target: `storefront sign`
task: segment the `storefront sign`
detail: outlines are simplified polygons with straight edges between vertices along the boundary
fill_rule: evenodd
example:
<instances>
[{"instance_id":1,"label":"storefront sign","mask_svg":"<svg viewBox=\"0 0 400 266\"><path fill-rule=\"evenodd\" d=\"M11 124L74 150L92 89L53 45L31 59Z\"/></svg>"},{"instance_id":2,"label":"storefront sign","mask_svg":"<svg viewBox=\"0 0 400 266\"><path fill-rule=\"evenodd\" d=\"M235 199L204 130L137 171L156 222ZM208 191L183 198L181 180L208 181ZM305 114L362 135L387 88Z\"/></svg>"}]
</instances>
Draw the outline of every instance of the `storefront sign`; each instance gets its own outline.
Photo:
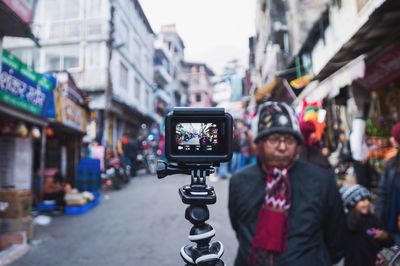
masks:
<instances>
[{"instance_id":1,"label":"storefront sign","mask_svg":"<svg viewBox=\"0 0 400 266\"><path fill-rule=\"evenodd\" d=\"M51 92L53 84L46 78L44 76L37 73L24 64L17 58L5 50L3 50L2 67L2 71L0 75L0 101L32 113L41 117L46 103L46 99Z\"/></svg>"},{"instance_id":2,"label":"storefront sign","mask_svg":"<svg viewBox=\"0 0 400 266\"><path fill-rule=\"evenodd\" d=\"M33 10L37 1L35 0L2 0L4 4L5 4L12 10L26 23L30 23L32 19Z\"/></svg>"},{"instance_id":3,"label":"storefront sign","mask_svg":"<svg viewBox=\"0 0 400 266\"><path fill-rule=\"evenodd\" d=\"M366 69L365 78L356 82L367 89L372 90L376 90L381 88L390 82L400 77L400 44L397 44L386 53L376 62L371 65L368 65Z\"/></svg>"},{"instance_id":4,"label":"storefront sign","mask_svg":"<svg viewBox=\"0 0 400 266\"><path fill-rule=\"evenodd\" d=\"M64 82L59 82L58 88L56 93L57 101L57 120L61 123L68 126L81 131L85 131L86 121L86 113L83 107L84 99L72 80L69 78ZM65 73L60 73L59 75L67 74Z\"/></svg>"}]
</instances>

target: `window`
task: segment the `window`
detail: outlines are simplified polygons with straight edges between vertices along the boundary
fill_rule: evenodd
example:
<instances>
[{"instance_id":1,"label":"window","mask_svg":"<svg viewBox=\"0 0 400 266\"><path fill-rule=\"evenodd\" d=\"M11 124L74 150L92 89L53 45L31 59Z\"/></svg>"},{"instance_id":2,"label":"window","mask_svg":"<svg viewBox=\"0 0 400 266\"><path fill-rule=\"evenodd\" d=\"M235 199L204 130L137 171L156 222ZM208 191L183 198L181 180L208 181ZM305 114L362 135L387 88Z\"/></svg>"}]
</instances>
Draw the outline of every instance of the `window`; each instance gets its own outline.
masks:
<instances>
[{"instance_id":1,"label":"window","mask_svg":"<svg viewBox=\"0 0 400 266\"><path fill-rule=\"evenodd\" d=\"M134 49L135 49L134 53L136 64L138 67L141 66L141 54L142 48L140 44L139 39L138 41L135 37L134 45Z\"/></svg>"},{"instance_id":2,"label":"window","mask_svg":"<svg viewBox=\"0 0 400 266\"><path fill-rule=\"evenodd\" d=\"M46 51L45 56L45 69L48 70L61 70L61 50L55 49L49 49L49 51Z\"/></svg>"},{"instance_id":3,"label":"window","mask_svg":"<svg viewBox=\"0 0 400 266\"><path fill-rule=\"evenodd\" d=\"M90 43L86 48L86 59L85 57L86 65L89 67L99 67L101 64L101 56L99 56L99 53L102 53L102 51L100 43Z\"/></svg>"},{"instance_id":4,"label":"window","mask_svg":"<svg viewBox=\"0 0 400 266\"><path fill-rule=\"evenodd\" d=\"M63 20L78 19L80 16L80 10L81 10L80 6L81 0L46 0L42 6L42 11L41 15L43 16L43 21L58 21Z\"/></svg>"},{"instance_id":5,"label":"window","mask_svg":"<svg viewBox=\"0 0 400 266\"><path fill-rule=\"evenodd\" d=\"M62 3L61 1L47 0L46 0L44 6L42 10L45 12L43 12L44 20L47 21L60 20L61 16Z\"/></svg>"},{"instance_id":6,"label":"window","mask_svg":"<svg viewBox=\"0 0 400 266\"><path fill-rule=\"evenodd\" d=\"M79 45L68 45L64 46L54 46L45 48L41 48L44 50L44 61L45 59L44 71L55 70L61 70L65 69L69 70L73 70L80 67L80 49ZM38 54L34 54L35 57L38 58Z\"/></svg>"},{"instance_id":7,"label":"window","mask_svg":"<svg viewBox=\"0 0 400 266\"><path fill-rule=\"evenodd\" d=\"M146 90L147 94L147 102L148 100L147 106L148 104L148 109L149 111L152 106L152 101L150 91L149 89Z\"/></svg>"},{"instance_id":8,"label":"window","mask_svg":"<svg viewBox=\"0 0 400 266\"><path fill-rule=\"evenodd\" d=\"M63 11L64 11L63 18L66 19L76 19L80 17L80 0L64 0ZM55 2L57 2L56 0Z\"/></svg>"},{"instance_id":9,"label":"window","mask_svg":"<svg viewBox=\"0 0 400 266\"><path fill-rule=\"evenodd\" d=\"M192 77L191 82L192 80L192 84L196 85L200 85L198 84L200 83L198 77ZM175 74L175 71L174 72Z\"/></svg>"},{"instance_id":10,"label":"window","mask_svg":"<svg viewBox=\"0 0 400 266\"><path fill-rule=\"evenodd\" d=\"M120 35L121 41L125 43L128 42L128 27L126 23L125 23L121 18L120 23L121 26L119 31Z\"/></svg>"},{"instance_id":11,"label":"window","mask_svg":"<svg viewBox=\"0 0 400 266\"><path fill-rule=\"evenodd\" d=\"M89 18L95 18L100 17L102 16L103 0L86 0L86 17Z\"/></svg>"},{"instance_id":12,"label":"window","mask_svg":"<svg viewBox=\"0 0 400 266\"><path fill-rule=\"evenodd\" d=\"M127 90L128 86L128 69L121 61L120 66L120 85L123 89Z\"/></svg>"},{"instance_id":13,"label":"window","mask_svg":"<svg viewBox=\"0 0 400 266\"><path fill-rule=\"evenodd\" d=\"M196 94L196 102L201 102L201 94Z\"/></svg>"},{"instance_id":14,"label":"window","mask_svg":"<svg viewBox=\"0 0 400 266\"><path fill-rule=\"evenodd\" d=\"M79 46L75 45L73 46L69 46L63 47L63 61L64 65L62 67L65 69L78 68L79 66Z\"/></svg>"},{"instance_id":15,"label":"window","mask_svg":"<svg viewBox=\"0 0 400 266\"><path fill-rule=\"evenodd\" d=\"M139 79L135 78L135 97L140 100L141 93L140 92L141 88L139 87L141 87L141 83Z\"/></svg>"}]
</instances>

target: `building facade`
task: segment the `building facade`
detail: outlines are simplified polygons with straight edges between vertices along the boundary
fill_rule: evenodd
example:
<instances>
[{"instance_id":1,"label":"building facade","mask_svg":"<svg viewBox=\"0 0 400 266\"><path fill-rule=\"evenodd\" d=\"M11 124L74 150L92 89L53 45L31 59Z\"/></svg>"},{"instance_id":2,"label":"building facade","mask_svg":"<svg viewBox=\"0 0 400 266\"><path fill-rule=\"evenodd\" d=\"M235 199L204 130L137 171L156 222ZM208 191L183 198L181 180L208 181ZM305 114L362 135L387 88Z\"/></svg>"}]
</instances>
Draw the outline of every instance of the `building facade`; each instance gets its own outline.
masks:
<instances>
[{"instance_id":1,"label":"building facade","mask_svg":"<svg viewBox=\"0 0 400 266\"><path fill-rule=\"evenodd\" d=\"M177 32L175 24L161 26L161 29L157 36L155 44L156 49L161 49L167 58L168 60L168 66L164 66L164 67L170 76L171 80L165 88L167 92L171 98L171 106L187 106L188 102L188 92L187 90L188 86L185 67L185 59L184 52L185 46L183 41Z\"/></svg>"},{"instance_id":2,"label":"building facade","mask_svg":"<svg viewBox=\"0 0 400 266\"><path fill-rule=\"evenodd\" d=\"M154 119L153 88L153 74L154 34L140 5L137 0L57 0L51 1L39 0L33 25L34 30L41 41L41 49L35 48L27 41L6 40L5 44L11 51L40 72L63 70L68 70L72 75L78 86L89 94L90 98L89 106L92 111L89 121L88 126L91 137L101 144L115 147L117 141L126 130L135 136L142 123L152 123Z\"/></svg>"},{"instance_id":3,"label":"building facade","mask_svg":"<svg viewBox=\"0 0 400 266\"><path fill-rule=\"evenodd\" d=\"M206 66L208 65L201 63L194 63L186 62L185 64L188 83L188 98L190 107L209 107L213 106L212 96L213 94L213 86L210 78L214 76L213 71Z\"/></svg>"}]
</instances>

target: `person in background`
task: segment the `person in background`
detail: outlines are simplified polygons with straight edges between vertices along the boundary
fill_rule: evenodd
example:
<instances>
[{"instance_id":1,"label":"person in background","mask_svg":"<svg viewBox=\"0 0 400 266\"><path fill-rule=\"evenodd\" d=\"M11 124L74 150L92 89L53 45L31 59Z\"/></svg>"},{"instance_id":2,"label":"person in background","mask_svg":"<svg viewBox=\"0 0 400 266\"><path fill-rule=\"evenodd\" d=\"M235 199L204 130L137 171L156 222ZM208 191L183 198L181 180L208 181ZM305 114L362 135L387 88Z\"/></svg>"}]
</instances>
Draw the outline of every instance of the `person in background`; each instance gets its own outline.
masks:
<instances>
[{"instance_id":1,"label":"person in background","mask_svg":"<svg viewBox=\"0 0 400 266\"><path fill-rule=\"evenodd\" d=\"M257 161L257 146L254 142L253 134L252 133L251 129L247 129L244 133L246 137L249 144L249 163L252 164L256 163Z\"/></svg>"},{"instance_id":2,"label":"person in background","mask_svg":"<svg viewBox=\"0 0 400 266\"><path fill-rule=\"evenodd\" d=\"M256 118L258 122L253 124L258 127L254 134L258 152L258 163L250 165L236 172L230 180L228 205L231 224L240 243L234 266L330 266L340 260L343 256L345 221L344 211L341 198L336 186L334 178L326 171L308 162L298 159L298 151L303 139L294 112L287 104L278 102L266 102L260 107Z\"/></svg>"},{"instance_id":3,"label":"person in background","mask_svg":"<svg viewBox=\"0 0 400 266\"><path fill-rule=\"evenodd\" d=\"M324 156L318 146L318 141L315 136L316 127L312 121L301 121L300 124L300 129L304 139L304 144L300 148L300 158L316 165L324 169L328 170L332 170L332 167L329 162L326 155Z\"/></svg>"},{"instance_id":4,"label":"person in background","mask_svg":"<svg viewBox=\"0 0 400 266\"><path fill-rule=\"evenodd\" d=\"M352 155L354 171L357 179L357 183L367 188L370 188L370 182L371 180L368 162L368 154L369 150L365 140L365 131L366 123L364 119L360 118L355 118L352 124L352 131L350 135L350 146Z\"/></svg>"},{"instance_id":5,"label":"person in background","mask_svg":"<svg viewBox=\"0 0 400 266\"><path fill-rule=\"evenodd\" d=\"M70 184L66 183L67 184L63 184L62 180L61 175L58 169L54 169L54 173L45 176L42 194L42 200L53 200L55 201L57 206L63 206L65 205L65 201L64 199L67 192L71 191L72 188Z\"/></svg>"},{"instance_id":6,"label":"person in background","mask_svg":"<svg viewBox=\"0 0 400 266\"><path fill-rule=\"evenodd\" d=\"M397 245L400 245L400 154L399 150L400 144L400 121L392 127L390 140L392 144L397 150L397 155L389 160L386 164L379 182L378 191L378 195L375 207L375 213L379 219L380 219L384 226L394 238Z\"/></svg>"},{"instance_id":7,"label":"person in background","mask_svg":"<svg viewBox=\"0 0 400 266\"><path fill-rule=\"evenodd\" d=\"M233 153L232 158L230 162L230 173L233 174L239 169L239 167L241 159L241 154L240 135L239 131L236 127L234 128L233 139L232 149Z\"/></svg>"},{"instance_id":8,"label":"person in background","mask_svg":"<svg viewBox=\"0 0 400 266\"><path fill-rule=\"evenodd\" d=\"M118 153L121 157L121 159L124 165L126 165L130 166L130 176L132 177L136 176L137 167L136 166L136 159L140 148L139 143L139 141L131 137L129 132L126 132L123 136L118 144Z\"/></svg>"},{"instance_id":9,"label":"person in background","mask_svg":"<svg viewBox=\"0 0 400 266\"><path fill-rule=\"evenodd\" d=\"M340 191L342 195L343 202L347 211L346 221L347 229L345 251L345 266L374 266L376 262L378 252L385 247L390 247L393 243L393 239L383 228L377 217L374 216L371 211L371 194L366 188L360 185L354 185L342 187Z\"/></svg>"}]
</instances>

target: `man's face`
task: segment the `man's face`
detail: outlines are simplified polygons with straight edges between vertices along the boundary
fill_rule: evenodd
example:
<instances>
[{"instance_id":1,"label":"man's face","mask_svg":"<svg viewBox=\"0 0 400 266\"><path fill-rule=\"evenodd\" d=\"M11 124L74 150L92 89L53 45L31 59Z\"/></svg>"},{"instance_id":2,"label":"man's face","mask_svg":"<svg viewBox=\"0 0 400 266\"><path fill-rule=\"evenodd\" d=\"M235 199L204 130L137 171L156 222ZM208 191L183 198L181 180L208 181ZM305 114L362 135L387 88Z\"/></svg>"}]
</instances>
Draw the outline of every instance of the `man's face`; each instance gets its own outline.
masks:
<instances>
[{"instance_id":1,"label":"man's face","mask_svg":"<svg viewBox=\"0 0 400 266\"><path fill-rule=\"evenodd\" d=\"M297 153L298 148L298 144L296 139L293 135L287 134L272 134L261 140L263 145L266 164L271 167L277 167L282 168L287 167Z\"/></svg>"}]
</instances>

